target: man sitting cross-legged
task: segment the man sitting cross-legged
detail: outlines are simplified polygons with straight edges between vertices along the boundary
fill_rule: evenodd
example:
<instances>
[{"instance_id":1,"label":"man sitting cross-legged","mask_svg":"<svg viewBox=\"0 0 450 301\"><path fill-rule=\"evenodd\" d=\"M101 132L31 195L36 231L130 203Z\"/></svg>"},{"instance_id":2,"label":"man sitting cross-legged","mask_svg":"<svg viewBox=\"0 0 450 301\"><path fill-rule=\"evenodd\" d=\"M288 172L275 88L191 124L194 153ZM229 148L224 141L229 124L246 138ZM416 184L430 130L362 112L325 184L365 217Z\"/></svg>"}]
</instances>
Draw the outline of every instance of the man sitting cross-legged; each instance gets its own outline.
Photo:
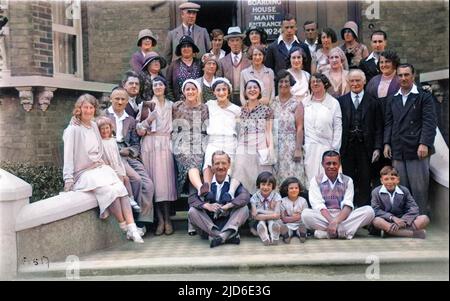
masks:
<instances>
[{"instance_id":1,"label":"man sitting cross-legged","mask_svg":"<svg viewBox=\"0 0 450 301\"><path fill-rule=\"evenodd\" d=\"M188 214L189 219L194 227L204 232L209 236L210 242L210 247L212 248L224 243L229 243L240 244L240 239L238 231L240 226L244 224L249 216L249 211L247 205L250 199L250 193L240 184L235 193L235 197L233 200L228 193L231 179L227 173L230 166L230 157L224 151L216 151L212 156L212 169L213 175L210 192L204 198L200 197L196 191L189 196L188 200L190 208Z\"/></svg>"}]
</instances>

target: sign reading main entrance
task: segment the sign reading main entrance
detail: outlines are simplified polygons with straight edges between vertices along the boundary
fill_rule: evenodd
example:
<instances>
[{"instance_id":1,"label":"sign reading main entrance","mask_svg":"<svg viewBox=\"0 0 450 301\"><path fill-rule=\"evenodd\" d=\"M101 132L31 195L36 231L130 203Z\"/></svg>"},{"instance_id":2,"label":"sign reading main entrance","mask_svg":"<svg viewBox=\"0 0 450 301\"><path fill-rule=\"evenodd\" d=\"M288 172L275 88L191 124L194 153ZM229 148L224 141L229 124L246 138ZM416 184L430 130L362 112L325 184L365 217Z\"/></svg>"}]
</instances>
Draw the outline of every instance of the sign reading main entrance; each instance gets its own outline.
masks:
<instances>
[{"instance_id":1,"label":"sign reading main entrance","mask_svg":"<svg viewBox=\"0 0 450 301\"><path fill-rule=\"evenodd\" d=\"M267 32L269 40L273 40L277 38L281 32L281 24L283 17L285 13L285 6L282 4L283 0L248 0L242 2L242 6L244 19L243 25L244 23L245 28L257 27L261 27Z\"/></svg>"}]
</instances>

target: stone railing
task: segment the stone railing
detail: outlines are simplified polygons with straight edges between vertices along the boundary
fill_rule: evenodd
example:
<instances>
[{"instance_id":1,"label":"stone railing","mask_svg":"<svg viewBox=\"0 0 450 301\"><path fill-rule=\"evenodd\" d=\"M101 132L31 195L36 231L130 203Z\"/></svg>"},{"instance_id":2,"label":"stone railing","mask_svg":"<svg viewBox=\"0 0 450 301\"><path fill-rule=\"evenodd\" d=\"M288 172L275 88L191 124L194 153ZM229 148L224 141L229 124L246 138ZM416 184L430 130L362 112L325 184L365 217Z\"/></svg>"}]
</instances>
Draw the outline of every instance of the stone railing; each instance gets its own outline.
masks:
<instances>
[{"instance_id":1,"label":"stone railing","mask_svg":"<svg viewBox=\"0 0 450 301\"><path fill-rule=\"evenodd\" d=\"M0 252L1 256L0 269L0 277L4 279L10 279L15 277L22 266L42 268L56 261L63 261L69 256L79 256L93 251L107 248L125 242L125 238L114 219L101 220L98 216L98 205L94 194L86 192L70 192L29 204L29 198L32 193L31 186L22 180L0 169L0 210L1 214L0 223Z\"/></svg>"}]
</instances>

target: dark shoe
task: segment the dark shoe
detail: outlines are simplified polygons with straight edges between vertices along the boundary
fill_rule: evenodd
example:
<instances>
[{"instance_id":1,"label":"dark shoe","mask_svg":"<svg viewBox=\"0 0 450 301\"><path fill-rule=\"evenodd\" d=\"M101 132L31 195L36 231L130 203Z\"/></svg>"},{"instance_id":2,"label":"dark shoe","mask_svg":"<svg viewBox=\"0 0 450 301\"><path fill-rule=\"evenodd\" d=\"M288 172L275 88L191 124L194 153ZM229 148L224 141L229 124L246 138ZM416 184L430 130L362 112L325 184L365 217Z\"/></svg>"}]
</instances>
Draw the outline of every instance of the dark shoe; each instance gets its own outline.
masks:
<instances>
[{"instance_id":1,"label":"dark shoe","mask_svg":"<svg viewBox=\"0 0 450 301\"><path fill-rule=\"evenodd\" d=\"M413 238L425 239L426 237L426 231L424 230L414 230L413 233Z\"/></svg>"},{"instance_id":2,"label":"dark shoe","mask_svg":"<svg viewBox=\"0 0 450 301\"><path fill-rule=\"evenodd\" d=\"M225 242L228 244L234 244L239 245L240 243L240 236L239 234L230 238Z\"/></svg>"},{"instance_id":3,"label":"dark shoe","mask_svg":"<svg viewBox=\"0 0 450 301\"><path fill-rule=\"evenodd\" d=\"M193 230L194 231L189 231L188 234L189 236L193 236L197 235L197 231Z\"/></svg>"},{"instance_id":4,"label":"dark shoe","mask_svg":"<svg viewBox=\"0 0 450 301\"><path fill-rule=\"evenodd\" d=\"M221 237L216 237L212 239L210 243L210 248L213 248L218 246L222 244L223 242Z\"/></svg>"},{"instance_id":5,"label":"dark shoe","mask_svg":"<svg viewBox=\"0 0 450 301\"><path fill-rule=\"evenodd\" d=\"M168 235L172 235L174 232L173 227L171 223L166 223L165 226L165 234Z\"/></svg>"},{"instance_id":6,"label":"dark shoe","mask_svg":"<svg viewBox=\"0 0 450 301\"><path fill-rule=\"evenodd\" d=\"M289 244L290 244L291 240L291 236L290 238L289 233L285 233L287 234L282 234L280 235L284 243Z\"/></svg>"},{"instance_id":7,"label":"dark shoe","mask_svg":"<svg viewBox=\"0 0 450 301\"><path fill-rule=\"evenodd\" d=\"M299 237L300 242L303 243L305 242L307 237L307 233L306 228L302 225L300 225L300 226L297 232L298 232L297 234Z\"/></svg>"},{"instance_id":8,"label":"dark shoe","mask_svg":"<svg viewBox=\"0 0 450 301\"><path fill-rule=\"evenodd\" d=\"M206 197L205 196L208 194L209 190L209 183L205 182L206 183L203 183L200 189L200 196Z\"/></svg>"},{"instance_id":9,"label":"dark shoe","mask_svg":"<svg viewBox=\"0 0 450 301\"><path fill-rule=\"evenodd\" d=\"M159 223L155 232L155 235L158 236L162 235L164 232L164 223L160 223L160 225Z\"/></svg>"}]
</instances>

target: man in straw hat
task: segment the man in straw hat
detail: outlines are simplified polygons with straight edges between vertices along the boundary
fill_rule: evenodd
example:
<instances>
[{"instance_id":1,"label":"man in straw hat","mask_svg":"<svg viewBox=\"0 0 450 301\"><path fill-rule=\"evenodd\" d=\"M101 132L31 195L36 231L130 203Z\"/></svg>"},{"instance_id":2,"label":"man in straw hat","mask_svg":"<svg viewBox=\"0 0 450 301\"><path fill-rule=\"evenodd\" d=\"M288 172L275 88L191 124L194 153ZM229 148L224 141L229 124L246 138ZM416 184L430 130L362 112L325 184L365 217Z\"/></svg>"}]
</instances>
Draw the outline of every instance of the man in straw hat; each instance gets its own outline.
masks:
<instances>
[{"instance_id":1,"label":"man in straw hat","mask_svg":"<svg viewBox=\"0 0 450 301\"><path fill-rule=\"evenodd\" d=\"M155 47L157 43L157 39L156 35L154 35L150 29L144 29L139 32L137 41L137 45L140 49L131 56L130 63L131 69L136 72L140 72L142 67L144 63L145 57L152 51L153 47Z\"/></svg>"},{"instance_id":2,"label":"man in straw hat","mask_svg":"<svg viewBox=\"0 0 450 301\"><path fill-rule=\"evenodd\" d=\"M231 50L231 52L219 61L220 67L219 76L222 76L228 79L231 83L233 87L232 96L232 102L240 107L241 104L239 94L240 96L240 81L241 71L246 68L250 66L250 62L247 57L244 56L242 51L243 49L243 39L245 38L245 34L242 33L240 27L229 27L227 34L224 38L227 42Z\"/></svg>"},{"instance_id":3,"label":"man in straw hat","mask_svg":"<svg viewBox=\"0 0 450 301\"><path fill-rule=\"evenodd\" d=\"M182 24L176 28L170 31L167 37L165 48L164 56L169 64L177 58L175 52L176 47L182 37L186 35L191 37L196 45L199 49L199 53L198 56L200 57L210 49L211 47L210 41L208 33L206 29L195 24L198 10L199 11L200 7L197 3L185 2L179 6L181 13Z\"/></svg>"}]
</instances>

